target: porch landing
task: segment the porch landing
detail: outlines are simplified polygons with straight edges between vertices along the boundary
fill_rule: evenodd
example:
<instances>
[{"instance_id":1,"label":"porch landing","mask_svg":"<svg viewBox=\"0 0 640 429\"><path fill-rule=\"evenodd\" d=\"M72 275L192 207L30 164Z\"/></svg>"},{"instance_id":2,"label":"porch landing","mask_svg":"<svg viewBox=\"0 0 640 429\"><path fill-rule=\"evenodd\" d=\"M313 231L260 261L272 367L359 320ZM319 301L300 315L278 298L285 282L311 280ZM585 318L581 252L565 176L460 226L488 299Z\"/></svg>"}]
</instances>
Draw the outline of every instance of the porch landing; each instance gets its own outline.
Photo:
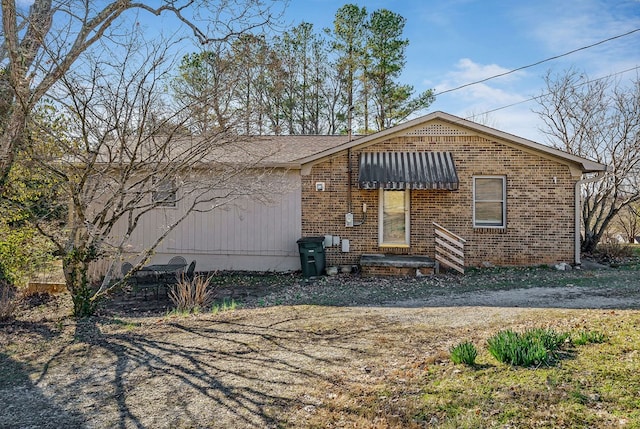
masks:
<instances>
[{"instance_id":1,"label":"porch landing","mask_svg":"<svg viewBox=\"0 0 640 429\"><path fill-rule=\"evenodd\" d=\"M400 276L415 276L421 274L439 274L439 262L427 256L419 255L374 254L363 254L360 258L361 271L363 275L368 276L393 275Z\"/></svg>"}]
</instances>

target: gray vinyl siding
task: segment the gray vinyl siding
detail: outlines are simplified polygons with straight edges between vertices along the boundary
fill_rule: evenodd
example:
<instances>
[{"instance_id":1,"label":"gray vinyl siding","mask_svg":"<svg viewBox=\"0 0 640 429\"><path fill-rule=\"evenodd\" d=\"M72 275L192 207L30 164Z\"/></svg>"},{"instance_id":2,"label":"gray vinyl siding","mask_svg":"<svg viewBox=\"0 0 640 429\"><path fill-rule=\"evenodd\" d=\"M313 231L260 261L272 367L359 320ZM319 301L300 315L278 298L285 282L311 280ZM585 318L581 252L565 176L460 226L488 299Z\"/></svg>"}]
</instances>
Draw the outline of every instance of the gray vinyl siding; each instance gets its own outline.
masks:
<instances>
[{"instance_id":1,"label":"gray vinyl siding","mask_svg":"<svg viewBox=\"0 0 640 429\"><path fill-rule=\"evenodd\" d=\"M289 189L280 194L274 194L271 203L263 203L249 197L238 199L232 203L205 213L192 213L177 227L172 231L156 250L153 261L161 263L175 255L183 255L188 261L196 259L198 271L230 270L265 271L288 271L300 269L297 241L301 235L301 201L300 178L298 171L288 172ZM145 248L160 234L163 226L173 221L182 212L184 201L175 208L158 208L147 214L129 241L130 257Z\"/></svg>"}]
</instances>

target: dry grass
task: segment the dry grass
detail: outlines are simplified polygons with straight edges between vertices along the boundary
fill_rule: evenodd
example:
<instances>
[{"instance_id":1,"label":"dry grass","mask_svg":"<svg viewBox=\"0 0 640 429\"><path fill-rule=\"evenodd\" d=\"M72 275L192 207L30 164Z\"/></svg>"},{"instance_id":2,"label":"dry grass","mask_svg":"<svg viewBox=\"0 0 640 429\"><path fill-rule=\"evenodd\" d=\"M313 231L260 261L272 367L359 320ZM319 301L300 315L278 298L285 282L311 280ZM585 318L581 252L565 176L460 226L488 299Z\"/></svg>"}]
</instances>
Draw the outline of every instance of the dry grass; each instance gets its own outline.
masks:
<instances>
[{"instance_id":1,"label":"dry grass","mask_svg":"<svg viewBox=\"0 0 640 429\"><path fill-rule=\"evenodd\" d=\"M18 303L18 299L16 290L3 282L0 282L0 321L7 320L13 317Z\"/></svg>"},{"instance_id":2,"label":"dry grass","mask_svg":"<svg viewBox=\"0 0 640 429\"><path fill-rule=\"evenodd\" d=\"M640 355L640 310L500 307L484 304L470 307L460 300L448 300L449 304L408 308L400 306L375 307L302 305L244 309L216 314L128 317L109 314L77 322L61 315L68 314L69 298L62 296L20 311L16 320L0 326L0 403L7 404L0 415L0 427L78 428L135 427L174 428L226 427L231 428L328 428L337 427L382 428L506 428L581 428L640 428ZM597 331L607 333L607 342L577 347L555 366L535 369L516 369L497 363L486 350L486 340L502 328L518 330L543 327L565 332ZM462 341L471 341L479 350L475 368L451 363L448 350ZM623 289L630 302L638 302L639 288ZM598 289L592 289L591 302L598 302ZM431 290L435 302L441 287ZM556 307L565 303L551 297ZM288 296L283 290L277 296Z\"/></svg>"},{"instance_id":3,"label":"dry grass","mask_svg":"<svg viewBox=\"0 0 640 429\"><path fill-rule=\"evenodd\" d=\"M215 289L211 285L211 277L197 276L192 279L187 278L186 276L182 275L176 284L171 286L169 290L168 295L178 313L188 313L199 312L208 308L213 302Z\"/></svg>"}]
</instances>

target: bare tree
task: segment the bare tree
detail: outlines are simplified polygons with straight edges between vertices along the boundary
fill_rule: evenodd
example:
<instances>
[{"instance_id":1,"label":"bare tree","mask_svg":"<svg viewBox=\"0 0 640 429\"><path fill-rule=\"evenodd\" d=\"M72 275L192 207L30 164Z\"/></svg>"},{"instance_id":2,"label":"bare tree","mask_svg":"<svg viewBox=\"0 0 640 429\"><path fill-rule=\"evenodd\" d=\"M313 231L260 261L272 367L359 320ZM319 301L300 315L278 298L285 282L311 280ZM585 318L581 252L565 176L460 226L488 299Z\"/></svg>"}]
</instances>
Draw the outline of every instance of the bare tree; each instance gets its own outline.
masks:
<instances>
[{"instance_id":1,"label":"bare tree","mask_svg":"<svg viewBox=\"0 0 640 429\"><path fill-rule=\"evenodd\" d=\"M0 47L0 190L4 189L10 168L21 145L27 144L25 130L30 114L41 99L72 67L83 54L100 41L109 40L117 43L117 32L111 32L118 25L124 26L126 16L130 13L148 13L157 16L171 14L203 43L215 40L225 40L251 29L267 24L273 19L272 10L261 0L241 0L230 2L221 1L187 0L140 1L136 2L117 0L97 3L85 0L35 0L28 8L20 1L1 0L2 22L2 43Z\"/></svg>"},{"instance_id":2,"label":"bare tree","mask_svg":"<svg viewBox=\"0 0 640 429\"><path fill-rule=\"evenodd\" d=\"M576 155L592 159L610 166L611 171L601 180L586 184L583 189L582 226L582 251L587 252L593 251L609 224L621 210L640 199L640 125L640 79L637 78L625 86L610 79L589 80L587 76L574 70L570 70L559 76L546 75L547 91L539 99L540 108L537 112L546 125L544 130L552 146Z\"/></svg>"},{"instance_id":3,"label":"bare tree","mask_svg":"<svg viewBox=\"0 0 640 429\"><path fill-rule=\"evenodd\" d=\"M640 206L637 204L631 204L621 209L616 218L615 229L621 231L626 241L631 244L635 243L638 236L640 236Z\"/></svg>"},{"instance_id":4,"label":"bare tree","mask_svg":"<svg viewBox=\"0 0 640 429\"><path fill-rule=\"evenodd\" d=\"M175 101L188 113L187 123L190 129L199 134L205 134L216 128L226 128L236 121L238 106L234 97L239 85L239 71L235 64L228 54L223 44L216 43L205 51L185 55L179 67L179 75L172 81L171 85Z\"/></svg>"},{"instance_id":5,"label":"bare tree","mask_svg":"<svg viewBox=\"0 0 640 429\"><path fill-rule=\"evenodd\" d=\"M269 49L264 36L244 35L233 43L227 59L235 68L235 73L238 83L234 89L233 95L237 105L238 113L243 117L242 126L242 132L247 135L256 134L262 134L264 127L264 96L263 92L266 66Z\"/></svg>"},{"instance_id":6,"label":"bare tree","mask_svg":"<svg viewBox=\"0 0 640 429\"><path fill-rule=\"evenodd\" d=\"M494 117L492 117L490 113L479 111L472 109L465 114L464 117L469 120L489 127L499 129L500 127L498 123Z\"/></svg>"},{"instance_id":7,"label":"bare tree","mask_svg":"<svg viewBox=\"0 0 640 429\"><path fill-rule=\"evenodd\" d=\"M63 258L63 267L67 285L72 294L75 316L91 314L97 299L119 284L111 281L114 270L119 267L130 236L149 214L166 206L175 207L175 217L158 228L147 247L140 250L136 270L146 263L159 243L193 212L212 210L244 196L266 200L284 188L277 173L261 166L262 161L274 153L264 145L252 144L233 131L233 127L219 127L207 133L192 135L185 127L182 112L174 110L163 97L171 76L172 65L167 56L170 46L161 43L154 45L129 45L113 64L103 58L86 62L82 71L66 73L55 90L57 118L39 123L33 134L47 137L46 144L30 145L28 162L46 169L57 185L60 204L69 206L68 220L64 228L52 226L45 216L33 218L40 230L54 242ZM100 258L110 261L109 271L97 292L89 287L87 275L90 263Z\"/></svg>"}]
</instances>

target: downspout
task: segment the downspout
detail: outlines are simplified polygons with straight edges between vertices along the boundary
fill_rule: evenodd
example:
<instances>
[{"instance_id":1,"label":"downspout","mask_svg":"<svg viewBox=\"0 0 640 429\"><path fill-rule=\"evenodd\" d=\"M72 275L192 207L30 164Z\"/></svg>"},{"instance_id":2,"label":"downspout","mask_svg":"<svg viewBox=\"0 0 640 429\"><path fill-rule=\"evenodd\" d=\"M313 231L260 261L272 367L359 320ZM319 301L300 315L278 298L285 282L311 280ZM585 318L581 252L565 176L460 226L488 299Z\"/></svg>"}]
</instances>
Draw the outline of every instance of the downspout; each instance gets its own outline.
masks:
<instances>
[{"instance_id":1,"label":"downspout","mask_svg":"<svg viewBox=\"0 0 640 429\"><path fill-rule=\"evenodd\" d=\"M581 266L581 211L582 202L581 193L581 185L594 182L603 178L606 172L598 171L595 176L578 180L575 185L574 190L574 205L575 209L574 230L575 241L574 246L574 266Z\"/></svg>"},{"instance_id":2,"label":"downspout","mask_svg":"<svg viewBox=\"0 0 640 429\"><path fill-rule=\"evenodd\" d=\"M347 150L348 184L347 194L348 208L347 212L352 213L352 197L351 193L352 181L351 149L350 144ZM353 139L352 126L352 117L353 107L351 104L351 99L350 104L348 108L348 115L347 119L348 123L347 125L348 129L348 140L349 144Z\"/></svg>"},{"instance_id":3,"label":"downspout","mask_svg":"<svg viewBox=\"0 0 640 429\"><path fill-rule=\"evenodd\" d=\"M352 210L352 176L351 153L351 147L347 148L347 162L348 166L347 167L348 176L347 185L348 183L347 195L348 207L347 212L349 213L353 213ZM350 140L348 141L351 141L351 137Z\"/></svg>"}]
</instances>

